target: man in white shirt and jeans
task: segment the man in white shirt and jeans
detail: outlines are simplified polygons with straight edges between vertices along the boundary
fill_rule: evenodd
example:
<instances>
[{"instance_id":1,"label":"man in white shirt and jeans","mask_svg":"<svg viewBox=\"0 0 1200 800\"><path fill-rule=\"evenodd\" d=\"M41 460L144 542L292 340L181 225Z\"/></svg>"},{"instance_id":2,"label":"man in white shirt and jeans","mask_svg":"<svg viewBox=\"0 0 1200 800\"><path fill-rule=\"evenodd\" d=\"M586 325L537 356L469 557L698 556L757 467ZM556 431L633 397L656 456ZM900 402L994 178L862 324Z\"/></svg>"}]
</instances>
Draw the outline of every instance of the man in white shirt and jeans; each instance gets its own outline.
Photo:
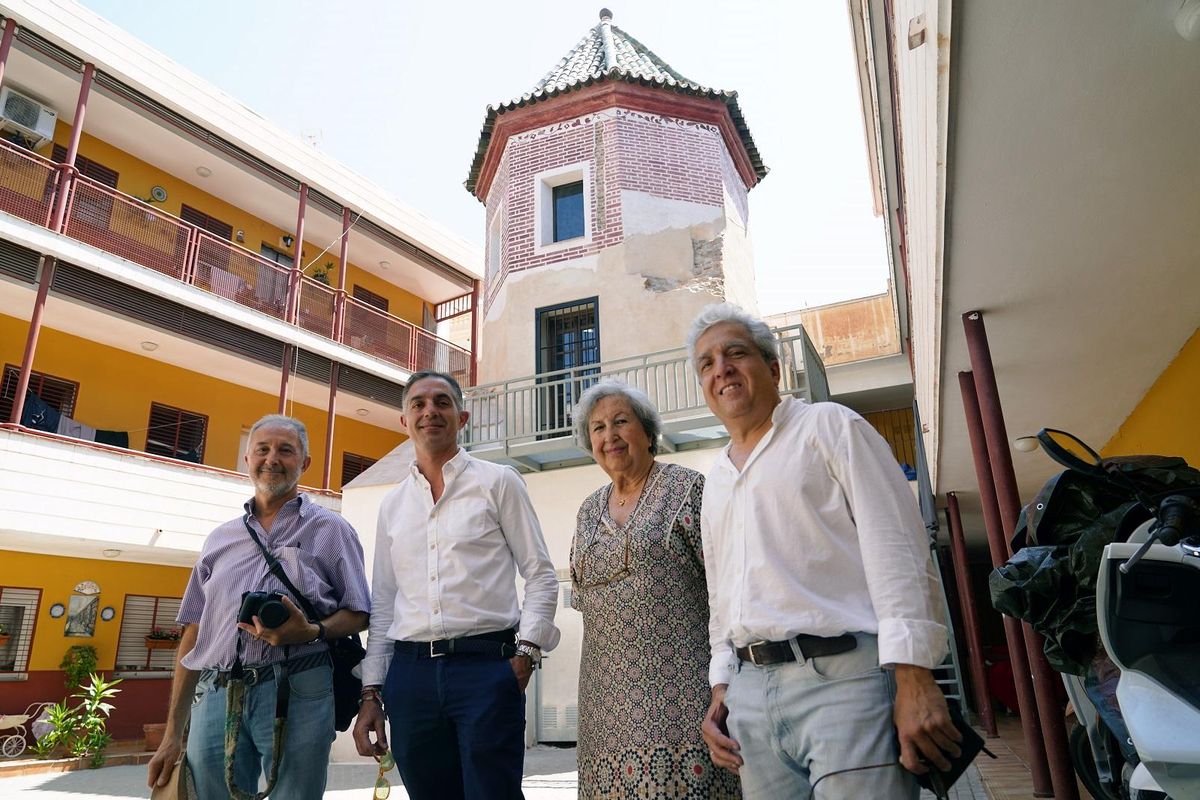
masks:
<instances>
[{"instance_id":1,"label":"man in white shirt and jeans","mask_svg":"<svg viewBox=\"0 0 1200 800\"><path fill-rule=\"evenodd\" d=\"M712 700L701 727L715 764L739 772L745 798L917 798L914 774L949 766L943 751L957 756L960 739L931 671L946 654L947 633L936 599L936 579L916 502L886 443L858 413L835 403L810 404L778 393L781 366L769 326L729 303L702 310L688 332L688 349L710 409L727 428L731 440L706 478L702 509L702 534L709 592Z\"/></svg>"},{"instance_id":2,"label":"man in white shirt and jeans","mask_svg":"<svg viewBox=\"0 0 1200 800\"><path fill-rule=\"evenodd\" d=\"M388 748L383 711L391 725L391 747L407 793L412 800L500 799L521 798L525 717L524 691L542 652L556 646L561 635L553 623L559 587L532 504L520 475L512 468L475 459L457 445L457 434L468 418L459 384L449 374L427 371L413 374L402 396L402 415L415 447L416 460L407 476L382 502L378 521L372 585L372 606L366 657L363 663L363 697L353 735L361 755L382 755ZM515 580L518 571L525 581L524 603L519 608Z\"/></svg>"}]
</instances>

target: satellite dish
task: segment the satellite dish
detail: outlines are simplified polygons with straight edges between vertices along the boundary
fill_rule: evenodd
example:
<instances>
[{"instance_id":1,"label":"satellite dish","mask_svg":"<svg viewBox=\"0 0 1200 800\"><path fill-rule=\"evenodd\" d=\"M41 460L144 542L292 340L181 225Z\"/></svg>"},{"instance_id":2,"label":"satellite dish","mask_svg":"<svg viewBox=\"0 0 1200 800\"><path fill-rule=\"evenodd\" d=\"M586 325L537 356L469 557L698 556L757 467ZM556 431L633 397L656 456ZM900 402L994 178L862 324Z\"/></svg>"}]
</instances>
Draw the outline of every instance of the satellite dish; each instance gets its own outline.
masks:
<instances>
[{"instance_id":1,"label":"satellite dish","mask_svg":"<svg viewBox=\"0 0 1200 800\"><path fill-rule=\"evenodd\" d=\"M163 202L167 200L168 195L165 189L161 186L155 186L150 190L151 198L156 202Z\"/></svg>"}]
</instances>

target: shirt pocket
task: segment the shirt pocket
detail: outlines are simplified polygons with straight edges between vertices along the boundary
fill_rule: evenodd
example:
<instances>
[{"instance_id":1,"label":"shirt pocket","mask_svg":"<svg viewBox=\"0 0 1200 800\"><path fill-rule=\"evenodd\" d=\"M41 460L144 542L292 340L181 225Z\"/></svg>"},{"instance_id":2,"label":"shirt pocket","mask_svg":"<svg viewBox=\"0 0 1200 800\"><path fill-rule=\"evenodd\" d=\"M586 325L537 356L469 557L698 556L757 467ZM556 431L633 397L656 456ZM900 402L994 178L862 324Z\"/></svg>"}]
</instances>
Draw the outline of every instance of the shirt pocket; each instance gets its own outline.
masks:
<instances>
[{"instance_id":1,"label":"shirt pocket","mask_svg":"<svg viewBox=\"0 0 1200 800\"><path fill-rule=\"evenodd\" d=\"M321 563L318 558L309 552L297 547L281 547L276 550L276 555L284 572L295 588L322 614L330 614L334 609L330 607L333 596L333 588L325 578ZM294 597L300 607L303 613L303 605Z\"/></svg>"}]
</instances>

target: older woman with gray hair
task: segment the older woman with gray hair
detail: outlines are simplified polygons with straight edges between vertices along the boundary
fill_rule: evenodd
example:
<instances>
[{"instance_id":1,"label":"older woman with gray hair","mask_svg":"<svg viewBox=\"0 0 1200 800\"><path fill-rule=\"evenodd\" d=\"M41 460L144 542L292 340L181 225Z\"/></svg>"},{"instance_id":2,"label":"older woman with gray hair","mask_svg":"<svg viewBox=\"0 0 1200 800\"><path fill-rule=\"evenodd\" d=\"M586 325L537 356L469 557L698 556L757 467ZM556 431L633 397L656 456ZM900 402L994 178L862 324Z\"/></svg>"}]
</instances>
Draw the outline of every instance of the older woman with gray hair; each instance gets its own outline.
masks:
<instances>
[{"instance_id":1,"label":"older woman with gray hair","mask_svg":"<svg viewBox=\"0 0 1200 800\"><path fill-rule=\"evenodd\" d=\"M572 605L583 614L584 634L579 683L578 774L579 797L740 798L737 776L714 767L698 730L708 704L708 603L700 533L700 507L704 477L693 469L656 461L662 421L645 392L609 379L593 386L581 396L573 416L578 443L590 452L612 482L590 495L580 507L571 551Z\"/></svg>"}]
</instances>

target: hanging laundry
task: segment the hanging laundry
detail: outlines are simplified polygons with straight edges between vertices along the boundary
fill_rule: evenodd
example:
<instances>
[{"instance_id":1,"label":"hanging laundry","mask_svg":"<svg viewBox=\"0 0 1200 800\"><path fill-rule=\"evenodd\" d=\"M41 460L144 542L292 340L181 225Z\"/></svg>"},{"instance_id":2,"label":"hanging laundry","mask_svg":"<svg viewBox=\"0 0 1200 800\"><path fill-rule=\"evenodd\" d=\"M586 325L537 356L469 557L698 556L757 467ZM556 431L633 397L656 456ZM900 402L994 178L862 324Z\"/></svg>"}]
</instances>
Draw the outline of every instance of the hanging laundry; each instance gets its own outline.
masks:
<instances>
[{"instance_id":1,"label":"hanging laundry","mask_svg":"<svg viewBox=\"0 0 1200 800\"><path fill-rule=\"evenodd\" d=\"M96 437L96 429L63 415L59 419L57 430L58 434L88 441L95 441Z\"/></svg>"}]
</instances>

